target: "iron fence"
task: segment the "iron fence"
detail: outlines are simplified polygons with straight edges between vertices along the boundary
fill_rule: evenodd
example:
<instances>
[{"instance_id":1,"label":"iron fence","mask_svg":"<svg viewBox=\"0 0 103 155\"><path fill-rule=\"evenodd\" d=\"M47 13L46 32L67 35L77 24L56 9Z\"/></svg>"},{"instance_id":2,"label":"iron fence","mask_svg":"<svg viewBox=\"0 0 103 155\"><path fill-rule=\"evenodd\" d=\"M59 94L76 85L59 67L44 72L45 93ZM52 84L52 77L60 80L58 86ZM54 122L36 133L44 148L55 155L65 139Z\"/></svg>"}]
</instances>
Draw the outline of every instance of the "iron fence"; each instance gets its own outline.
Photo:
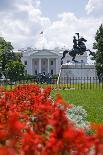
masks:
<instances>
[{"instance_id":1,"label":"iron fence","mask_svg":"<svg viewBox=\"0 0 103 155\"><path fill-rule=\"evenodd\" d=\"M0 80L0 86L4 86L7 87L12 88L17 85L22 84L32 84L30 83L36 84L42 87L50 86L54 88L55 89L103 89L103 78L100 78L100 79L97 77L83 77L85 78L81 77L61 77L59 81L57 83L57 78L52 78L48 80L50 81L41 82L43 81L39 82L34 79L22 80L17 81L13 82L15 81L5 80Z\"/></svg>"}]
</instances>

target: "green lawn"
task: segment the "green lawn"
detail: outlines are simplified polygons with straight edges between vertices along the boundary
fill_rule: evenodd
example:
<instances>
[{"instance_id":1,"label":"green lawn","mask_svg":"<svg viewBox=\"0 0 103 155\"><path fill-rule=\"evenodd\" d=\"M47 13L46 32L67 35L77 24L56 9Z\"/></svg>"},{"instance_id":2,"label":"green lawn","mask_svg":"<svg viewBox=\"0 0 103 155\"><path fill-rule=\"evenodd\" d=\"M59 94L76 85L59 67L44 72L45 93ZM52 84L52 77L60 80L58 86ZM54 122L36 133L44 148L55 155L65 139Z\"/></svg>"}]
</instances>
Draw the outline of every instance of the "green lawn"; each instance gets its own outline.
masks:
<instances>
[{"instance_id":1,"label":"green lawn","mask_svg":"<svg viewBox=\"0 0 103 155\"><path fill-rule=\"evenodd\" d=\"M98 123L102 122L103 124L103 89L101 90L53 90L52 92L52 96L55 96L56 93L58 93L62 94L64 100L65 99L67 102L72 104L79 105L83 106L86 111L87 111L88 115L88 121L92 122L96 122Z\"/></svg>"}]
</instances>

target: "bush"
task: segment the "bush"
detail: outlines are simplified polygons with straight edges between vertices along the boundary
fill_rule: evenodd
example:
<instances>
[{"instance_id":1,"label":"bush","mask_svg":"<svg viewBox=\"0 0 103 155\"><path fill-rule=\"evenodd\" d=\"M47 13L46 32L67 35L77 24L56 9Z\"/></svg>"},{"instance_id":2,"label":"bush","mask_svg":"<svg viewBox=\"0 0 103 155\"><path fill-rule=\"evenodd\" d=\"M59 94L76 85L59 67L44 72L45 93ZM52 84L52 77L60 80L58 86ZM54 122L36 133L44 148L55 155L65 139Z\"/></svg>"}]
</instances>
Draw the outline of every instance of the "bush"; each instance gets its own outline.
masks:
<instances>
[{"instance_id":1,"label":"bush","mask_svg":"<svg viewBox=\"0 0 103 155\"><path fill-rule=\"evenodd\" d=\"M28 74L26 75L25 75L23 80L32 80L36 79L36 76Z\"/></svg>"}]
</instances>

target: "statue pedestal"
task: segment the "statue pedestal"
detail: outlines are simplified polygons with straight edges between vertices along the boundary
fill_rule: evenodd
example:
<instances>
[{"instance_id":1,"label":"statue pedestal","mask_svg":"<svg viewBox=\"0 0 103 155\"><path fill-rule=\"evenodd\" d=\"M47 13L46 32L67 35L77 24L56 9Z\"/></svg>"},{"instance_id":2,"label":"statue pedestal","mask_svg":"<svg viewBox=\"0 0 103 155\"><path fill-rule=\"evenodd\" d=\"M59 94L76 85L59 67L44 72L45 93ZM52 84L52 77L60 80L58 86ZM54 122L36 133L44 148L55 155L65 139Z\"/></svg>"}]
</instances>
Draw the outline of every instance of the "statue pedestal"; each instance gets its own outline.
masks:
<instances>
[{"instance_id":1,"label":"statue pedestal","mask_svg":"<svg viewBox=\"0 0 103 155\"><path fill-rule=\"evenodd\" d=\"M65 63L67 64L63 64L61 67L61 71L59 79L59 83L69 83L71 78L72 80L73 78L75 84L77 81L78 79L78 82L81 82L81 80L85 82L89 82L88 81L89 78L91 83L97 76L95 66L94 64L77 63L76 63Z\"/></svg>"}]
</instances>

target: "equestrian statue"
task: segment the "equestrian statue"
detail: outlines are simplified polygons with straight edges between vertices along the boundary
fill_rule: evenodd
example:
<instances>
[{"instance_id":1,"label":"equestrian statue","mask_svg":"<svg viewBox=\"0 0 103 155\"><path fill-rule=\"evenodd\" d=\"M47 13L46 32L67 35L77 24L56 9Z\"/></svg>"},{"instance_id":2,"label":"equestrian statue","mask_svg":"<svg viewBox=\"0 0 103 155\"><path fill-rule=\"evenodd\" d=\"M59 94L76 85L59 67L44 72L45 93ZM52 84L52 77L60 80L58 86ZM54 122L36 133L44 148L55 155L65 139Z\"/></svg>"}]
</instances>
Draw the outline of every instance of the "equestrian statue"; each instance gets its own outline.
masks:
<instances>
[{"instance_id":1,"label":"equestrian statue","mask_svg":"<svg viewBox=\"0 0 103 155\"><path fill-rule=\"evenodd\" d=\"M73 48L70 50L65 50L63 53L63 55L61 59L61 64L63 64L63 60L68 52L69 54L72 58L72 61L77 62L79 62L75 60L76 55L82 55L87 51L91 52L88 54L93 56L94 54L95 53L86 48L85 42L87 41L84 37L80 37L79 34L80 33L74 33L77 35L77 39L75 35L73 38Z\"/></svg>"}]
</instances>

